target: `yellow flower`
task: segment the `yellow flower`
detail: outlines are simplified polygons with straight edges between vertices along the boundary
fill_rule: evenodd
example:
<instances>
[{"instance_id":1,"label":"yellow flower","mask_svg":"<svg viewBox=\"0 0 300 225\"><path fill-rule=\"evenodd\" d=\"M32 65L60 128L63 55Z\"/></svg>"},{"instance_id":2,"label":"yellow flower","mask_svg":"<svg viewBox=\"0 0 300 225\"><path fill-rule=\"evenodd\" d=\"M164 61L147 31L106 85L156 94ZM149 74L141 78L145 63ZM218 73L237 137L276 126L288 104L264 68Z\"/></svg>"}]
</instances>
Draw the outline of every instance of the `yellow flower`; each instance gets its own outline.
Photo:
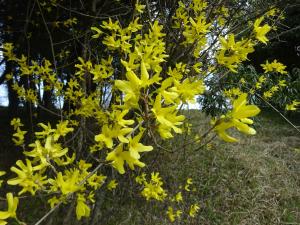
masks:
<instances>
[{"instance_id":1,"label":"yellow flower","mask_svg":"<svg viewBox=\"0 0 300 225\"><path fill-rule=\"evenodd\" d=\"M100 142L104 142L107 148L112 148L113 146L113 139L114 135L111 130L111 129L108 125L104 125L102 128L102 133L98 135L95 136L95 141Z\"/></svg>"},{"instance_id":2,"label":"yellow flower","mask_svg":"<svg viewBox=\"0 0 300 225\"><path fill-rule=\"evenodd\" d=\"M43 123L39 123L37 124L45 130L39 132L35 132L35 135L39 138L43 138L55 132L55 131L56 130L51 128L51 124L49 122L47 125Z\"/></svg>"},{"instance_id":3,"label":"yellow flower","mask_svg":"<svg viewBox=\"0 0 300 225\"><path fill-rule=\"evenodd\" d=\"M266 24L262 26L260 26L261 22L263 21L264 17L261 17L257 19L256 20L254 24L254 31L256 35L256 38L260 41L265 44L267 44L267 41L269 41L266 36L266 35L271 29L271 27L270 26Z\"/></svg>"},{"instance_id":4,"label":"yellow flower","mask_svg":"<svg viewBox=\"0 0 300 225\"><path fill-rule=\"evenodd\" d=\"M10 185L18 185L24 188L18 193L20 195L26 192L30 192L33 196L34 195L36 191L42 188L45 183L48 183L45 180L46 177L44 177L39 173L33 173L41 169L38 167L33 167L30 160L26 159L26 165L20 160L17 161L16 164L19 168L15 167L11 167L11 171L15 172L18 176L18 177L9 180L6 182Z\"/></svg>"},{"instance_id":5,"label":"yellow flower","mask_svg":"<svg viewBox=\"0 0 300 225\"><path fill-rule=\"evenodd\" d=\"M177 218L180 218L182 214L182 210L177 210L176 213Z\"/></svg>"},{"instance_id":6,"label":"yellow flower","mask_svg":"<svg viewBox=\"0 0 300 225\"><path fill-rule=\"evenodd\" d=\"M111 127L105 124L102 128L102 133L95 136L95 141L100 142L104 142L107 148L112 148L114 143L113 140L113 138L118 138L120 142L124 143L128 143L130 141L123 135L126 135L132 131L133 129L129 127L122 127L118 125Z\"/></svg>"},{"instance_id":7,"label":"yellow flower","mask_svg":"<svg viewBox=\"0 0 300 225\"><path fill-rule=\"evenodd\" d=\"M113 31L119 31L117 30L121 29L119 23L119 21L117 20L114 22L113 23L111 18L110 17L108 22L104 21L102 23L101 27L105 29L107 29Z\"/></svg>"},{"instance_id":8,"label":"yellow flower","mask_svg":"<svg viewBox=\"0 0 300 225\"><path fill-rule=\"evenodd\" d=\"M13 129L16 130L18 130L16 129L20 127L24 125L22 124L20 118L13 118L10 123L11 126L13 126Z\"/></svg>"},{"instance_id":9,"label":"yellow flower","mask_svg":"<svg viewBox=\"0 0 300 225\"><path fill-rule=\"evenodd\" d=\"M91 27L91 31L92 30L96 32L96 34L92 35L92 38L99 38L100 35L103 34L103 30L102 32L99 28L95 27Z\"/></svg>"},{"instance_id":10,"label":"yellow flower","mask_svg":"<svg viewBox=\"0 0 300 225\"><path fill-rule=\"evenodd\" d=\"M239 82L243 84L247 83L246 82L244 78L241 78Z\"/></svg>"},{"instance_id":11,"label":"yellow flower","mask_svg":"<svg viewBox=\"0 0 300 225\"><path fill-rule=\"evenodd\" d=\"M12 43L4 43L3 46L2 45L4 52L3 50L3 55L8 58L8 61L11 61L9 60L13 61L17 59L14 53L13 54L14 47Z\"/></svg>"},{"instance_id":12,"label":"yellow flower","mask_svg":"<svg viewBox=\"0 0 300 225\"><path fill-rule=\"evenodd\" d=\"M275 16L275 15L278 10L277 8L274 8L270 9L270 10L266 12L266 16L271 17L271 16Z\"/></svg>"},{"instance_id":13,"label":"yellow flower","mask_svg":"<svg viewBox=\"0 0 300 225\"><path fill-rule=\"evenodd\" d=\"M143 173L142 174L136 177L135 180L138 184L143 184L146 180L146 175L147 174Z\"/></svg>"},{"instance_id":14,"label":"yellow flower","mask_svg":"<svg viewBox=\"0 0 300 225\"><path fill-rule=\"evenodd\" d=\"M182 81L181 81L174 79L174 88L171 88L180 96L180 100L182 100L182 102L187 103L185 102L195 103L195 96L201 94L205 91L205 87L202 79L199 80L188 78Z\"/></svg>"},{"instance_id":15,"label":"yellow flower","mask_svg":"<svg viewBox=\"0 0 300 225\"><path fill-rule=\"evenodd\" d=\"M273 95L273 94L270 90L263 93L264 98L266 98L267 99L272 97Z\"/></svg>"},{"instance_id":16,"label":"yellow flower","mask_svg":"<svg viewBox=\"0 0 300 225\"><path fill-rule=\"evenodd\" d=\"M279 80L279 81L278 85L282 87L283 87L287 86L286 81L287 80Z\"/></svg>"},{"instance_id":17,"label":"yellow flower","mask_svg":"<svg viewBox=\"0 0 300 225\"><path fill-rule=\"evenodd\" d=\"M123 145L121 144L117 146L116 149L111 152L107 154L106 160L108 161L112 161L112 165L120 174L124 174L125 172L124 165L125 161L131 169L134 170L134 166L136 165L140 167L144 167L146 165L140 161L139 160L132 157L131 156L129 151L123 151Z\"/></svg>"},{"instance_id":18,"label":"yellow flower","mask_svg":"<svg viewBox=\"0 0 300 225\"><path fill-rule=\"evenodd\" d=\"M13 142L18 146L19 146L23 145L24 141L24 137L25 139L24 135L28 132L26 131L22 131L18 126L17 131L17 132L13 134L14 135L12 136L16 138L12 138Z\"/></svg>"},{"instance_id":19,"label":"yellow flower","mask_svg":"<svg viewBox=\"0 0 300 225\"><path fill-rule=\"evenodd\" d=\"M130 136L129 141L129 150L131 157L136 158L134 159L139 159L140 157L140 152L146 152L154 150L152 146L146 146L141 143L139 143L140 139L142 138L143 132L140 132L139 134L132 138Z\"/></svg>"},{"instance_id":20,"label":"yellow flower","mask_svg":"<svg viewBox=\"0 0 300 225\"><path fill-rule=\"evenodd\" d=\"M13 194L11 193L7 193L6 196L8 207L7 211L0 211L0 224L3 225L7 224L7 221L6 223L5 219L12 218L16 218L16 212L18 204L19 201L17 197L13 197Z\"/></svg>"},{"instance_id":21,"label":"yellow flower","mask_svg":"<svg viewBox=\"0 0 300 225\"><path fill-rule=\"evenodd\" d=\"M257 106L253 105L247 105L247 94L243 93L233 103L233 107L232 111L228 112L226 116L223 115L220 119L214 122L215 126L214 130L216 131L220 138L227 142L237 142L238 140L230 136L226 133L226 130L232 127L236 128L240 131L246 134L252 135L256 134L256 131L252 128L247 125L247 124L251 124L254 122L250 119L248 119L248 117L252 117L257 115L260 111L260 110Z\"/></svg>"},{"instance_id":22,"label":"yellow flower","mask_svg":"<svg viewBox=\"0 0 300 225\"><path fill-rule=\"evenodd\" d=\"M197 204L192 204L190 207L189 214L191 217L195 217L197 212L198 212L200 208L198 204L196 203Z\"/></svg>"},{"instance_id":23,"label":"yellow flower","mask_svg":"<svg viewBox=\"0 0 300 225\"><path fill-rule=\"evenodd\" d=\"M47 201L49 203L51 208L52 208L56 205L62 201L55 196L51 198Z\"/></svg>"},{"instance_id":24,"label":"yellow flower","mask_svg":"<svg viewBox=\"0 0 300 225\"><path fill-rule=\"evenodd\" d=\"M157 120L160 124L159 128L159 132L162 138L168 138L172 137L171 130L172 129L173 129L175 133L182 133L182 129L177 127L177 126L182 124L182 122L186 118L182 115L177 116L176 113L176 106L167 107L163 108L161 105L161 94L158 94L156 98L153 106L152 111L156 117Z\"/></svg>"},{"instance_id":25,"label":"yellow flower","mask_svg":"<svg viewBox=\"0 0 300 225\"><path fill-rule=\"evenodd\" d=\"M253 45L255 44L251 41L249 40L245 40L237 41L236 42L234 34L229 34L227 40L223 37L220 37L220 41L221 45L220 49L216 56L218 63L225 66L232 71L232 72L237 73L237 69L239 64L244 61L247 60L247 56L248 54L253 52L254 50Z\"/></svg>"},{"instance_id":26,"label":"yellow flower","mask_svg":"<svg viewBox=\"0 0 300 225\"><path fill-rule=\"evenodd\" d=\"M87 180L90 187L91 186L95 190L101 187L104 183L107 177L101 174L97 175L98 174L95 174L93 175ZM88 172L86 175L87 177Z\"/></svg>"},{"instance_id":27,"label":"yellow flower","mask_svg":"<svg viewBox=\"0 0 300 225\"><path fill-rule=\"evenodd\" d=\"M182 193L180 192L178 192L175 196L175 201L178 202L183 201Z\"/></svg>"},{"instance_id":28,"label":"yellow flower","mask_svg":"<svg viewBox=\"0 0 300 225\"><path fill-rule=\"evenodd\" d=\"M285 109L289 111L293 111L297 110L297 106L300 105L300 101L298 101L294 100L291 104L287 104L285 108Z\"/></svg>"},{"instance_id":29,"label":"yellow flower","mask_svg":"<svg viewBox=\"0 0 300 225\"><path fill-rule=\"evenodd\" d=\"M265 64L261 64L262 68L263 66L264 72L264 73L273 72L277 72L283 74L287 74L287 71L285 71L286 66L285 65L281 63L276 60L272 61L274 62L269 63L268 60L267 60Z\"/></svg>"},{"instance_id":30,"label":"yellow flower","mask_svg":"<svg viewBox=\"0 0 300 225\"><path fill-rule=\"evenodd\" d=\"M189 192L190 190L190 185L193 184L192 178L188 178L185 185L184 189Z\"/></svg>"},{"instance_id":31,"label":"yellow flower","mask_svg":"<svg viewBox=\"0 0 300 225\"><path fill-rule=\"evenodd\" d=\"M143 189L141 194L148 200L152 199L152 198L160 201L164 200L167 195L166 191L162 188L163 184L161 177L160 177L158 172L154 173L153 171L151 174L151 179L149 182L146 180L144 180L144 189Z\"/></svg>"},{"instance_id":32,"label":"yellow flower","mask_svg":"<svg viewBox=\"0 0 300 225\"><path fill-rule=\"evenodd\" d=\"M83 217L89 217L90 215L90 209L88 205L86 204L86 200L83 195L79 194L77 195L77 199L76 212L77 220L79 220Z\"/></svg>"},{"instance_id":33,"label":"yellow flower","mask_svg":"<svg viewBox=\"0 0 300 225\"><path fill-rule=\"evenodd\" d=\"M70 127L67 127L69 123L69 121L67 120L65 121L60 121L56 126L55 134L54 136L54 140L58 140L61 136L63 137L70 132L72 132L74 129Z\"/></svg>"},{"instance_id":34,"label":"yellow flower","mask_svg":"<svg viewBox=\"0 0 300 225\"><path fill-rule=\"evenodd\" d=\"M134 124L134 120L129 119L131 120L124 119L124 118L129 111L130 110L126 110L120 111L121 110L117 110L111 113L114 115L112 116L114 121L115 121L122 127L128 127L126 126Z\"/></svg>"},{"instance_id":35,"label":"yellow flower","mask_svg":"<svg viewBox=\"0 0 300 225\"><path fill-rule=\"evenodd\" d=\"M135 72L132 67L136 67L138 65L133 65L129 62L127 62L123 60L121 60L122 65L126 68L126 76L127 80L116 80L115 83L116 88L117 88L125 94L124 102L129 106L127 107L132 107L137 108L140 94L140 90L147 87L152 84L158 82L160 79L158 75L156 75L150 78L147 69L148 64L143 59L141 62L140 66L140 70L141 74L139 78ZM135 50L140 54L138 49Z\"/></svg>"},{"instance_id":36,"label":"yellow flower","mask_svg":"<svg viewBox=\"0 0 300 225\"><path fill-rule=\"evenodd\" d=\"M195 17L196 21L191 17L190 16L189 21L194 29L195 29L197 35L202 34L204 34L208 32L210 30L208 29L211 24L210 23L206 23L205 17L201 16L200 16L196 18Z\"/></svg>"},{"instance_id":37,"label":"yellow flower","mask_svg":"<svg viewBox=\"0 0 300 225\"><path fill-rule=\"evenodd\" d=\"M11 73L9 73L5 75L6 80L8 81L12 79L13 79L13 74Z\"/></svg>"},{"instance_id":38,"label":"yellow flower","mask_svg":"<svg viewBox=\"0 0 300 225\"><path fill-rule=\"evenodd\" d=\"M107 186L108 190L112 191L112 190L116 188L118 184L115 179L114 179L110 181Z\"/></svg>"},{"instance_id":39,"label":"yellow flower","mask_svg":"<svg viewBox=\"0 0 300 225\"><path fill-rule=\"evenodd\" d=\"M173 208L169 206L167 211L167 215L170 221L173 222L175 221L176 215L175 213L174 215L174 211Z\"/></svg>"},{"instance_id":40,"label":"yellow flower","mask_svg":"<svg viewBox=\"0 0 300 225\"><path fill-rule=\"evenodd\" d=\"M79 178L79 170L75 170L75 171L67 173L64 175L63 176L61 172L58 173L56 178L55 181L52 181L53 184L55 189L59 189L63 195L67 195L74 192L78 191L80 188L80 186L78 185L80 181Z\"/></svg>"},{"instance_id":41,"label":"yellow flower","mask_svg":"<svg viewBox=\"0 0 300 225\"><path fill-rule=\"evenodd\" d=\"M55 142L54 139L53 135L51 135L46 138L44 147L41 143L39 140L38 140L31 144L29 146L33 148L33 150L31 151L25 151L24 154L30 157L35 158L33 159L40 162L39 169L40 167L40 169L49 165L50 165L50 160L52 160L58 164L60 165L62 164L66 165L71 163L73 159L72 158L75 157L75 153L71 159L68 156L67 158L68 148L63 148L60 144ZM61 160L61 156L62 157L64 156L66 157L66 161L65 162Z\"/></svg>"},{"instance_id":42,"label":"yellow flower","mask_svg":"<svg viewBox=\"0 0 300 225\"><path fill-rule=\"evenodd\" d=\"M144 10L146 6L141 4L139 4L139 0L137 0L136 5L135 3L135 8L137 12L142 13L143 13Z\"/></svg>"}]
</instances>

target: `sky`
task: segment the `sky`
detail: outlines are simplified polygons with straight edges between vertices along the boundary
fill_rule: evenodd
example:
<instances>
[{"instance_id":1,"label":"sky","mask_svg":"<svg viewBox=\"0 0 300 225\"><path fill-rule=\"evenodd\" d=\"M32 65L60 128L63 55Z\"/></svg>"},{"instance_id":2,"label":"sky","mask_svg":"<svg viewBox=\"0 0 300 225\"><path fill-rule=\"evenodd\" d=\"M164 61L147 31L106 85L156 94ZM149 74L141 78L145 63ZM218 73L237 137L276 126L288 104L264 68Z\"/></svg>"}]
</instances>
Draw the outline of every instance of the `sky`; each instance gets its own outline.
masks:
<instances>
[{"instance_id":1,"label":"sky","mask_svg":"<svg viewBox=\"0 0 300 225\"><path fill-rule=\"evenodd\" d=\"M0 106L8 106L8 100L7 89L6 84L2 84L1 86L0 84ZM0 74L2 75L4 71L5 67L4 63L3 65L0 65ZM0 51L0 61L2 61L3 57L2 51Z\"/></svg>"},{"instance_id":2,"label":"sky","mask_svg":"<svg viewBox=\"0 0 300 225\"><path fill-rule=\"evenodd\" d=\"M8 100L7 89L6 84L2 84L1 86L0 84L0 106L8 106Z\"/></svg>"}]
</instances>

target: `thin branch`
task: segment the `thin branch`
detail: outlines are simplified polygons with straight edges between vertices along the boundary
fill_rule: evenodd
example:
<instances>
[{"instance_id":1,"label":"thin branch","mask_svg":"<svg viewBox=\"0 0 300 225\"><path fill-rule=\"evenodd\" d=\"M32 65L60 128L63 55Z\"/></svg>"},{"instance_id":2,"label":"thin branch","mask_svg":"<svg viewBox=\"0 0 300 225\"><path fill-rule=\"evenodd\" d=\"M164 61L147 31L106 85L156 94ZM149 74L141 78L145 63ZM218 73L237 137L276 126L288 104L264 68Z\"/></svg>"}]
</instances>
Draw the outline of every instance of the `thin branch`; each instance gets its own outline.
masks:
<instances>
[{"instance_id":1,"label":"thin branch","mask_svg":"<svg viewBox=\"0 0 300 225\"><path fill-rule=\"evenodd\" d=\"M82 13L73 9L70 9L63 6L59 4L57 4L57 6L63 9L74 13L82 16L96 19L106 19L111 17L123 15L127 15L130 11L131 10L127 10L127 11L123 13L119 13L115 15L100 16L96 16L88 14Z\"/></svg>"},{"instance_id":2,"label":"thin branch","mask_svg":"<svg viewBox=\"0 0 300 225\"><path fill-rule=\"evenodd\" d=\"M270 103L267 101L262 97L258 94L254 94L257 96L262 100L274 110L285 120L295 129L300 133L300 130L287 118L276 108Z\"/></svg>"},{"instance_id":3,"label":"thin branch","mask_svg":"<svg viewBox=\"0 0 300 225\"><path fill-rule=\"evenodd\" d=\"M38 221L33 225L39 225L50 215L58 208L59 208L59 207L62 203L62 201L60 202L56 205L49 211Z\"/></svg>"},{"instance_id":4,"label":"thin branch","mask_svg":"<svg viewBox=\"0 0 300 225\"><path fill-rule=\"evenodd\" d=\"M280 37L281 36L282 36L290 32L292 32L300 29L300 25L295 27L280 33L277 35L271 38L269 41L271 41Z\"/></svg>"},{"instance_id":5,"label":"thin branch","mask_svg":"<svg viewBox=\"0 0 300 225\"><path fill-rule=\"evenodd\" d=\"M147 11L148 15L150 21L152 22L151 14L150 11L150 7L149 2L150 1L146 0Z\"/></svg>"},{"instance_id":6,"label":"thin branch","mask_svg":"<svg viewBox=\"0 0 300 225\"><path fill-rule=\"evenodd\" d=\"M51 110L50 110L43 106L39 104L38 107L50 113L59 117L61 117L61 115Z\"/></svg>"},{"instance_id":7,"label":"thin branch","mask_svg":"<svg viewBox=\"0 0 300 225\"><path fill-rule=\"evenodd\" d=\"M199 151L201 149L213 140L214 140L217 135L218 134L215 134L211 137L213 138L211 138L206 142L194 150L195 151Z\"/></svg>"},{"instance_id":8,"label":"thin branch","mask_svg":"<svg viewBox=\"0 0 300 225\"><path fill-rule=\"evenodd\" d=\"M36 2L40 11L43 22L46 30L48 34L51 47L51 50L53 59L53 63L55 68L55 72L57 72L56 64L55 55L54 47L52 46L54 46L53 43L53 39L51 33L49 29L43 13L42 9L40 5L39 0L36 0Z\"/></svg>"}]
</instances>

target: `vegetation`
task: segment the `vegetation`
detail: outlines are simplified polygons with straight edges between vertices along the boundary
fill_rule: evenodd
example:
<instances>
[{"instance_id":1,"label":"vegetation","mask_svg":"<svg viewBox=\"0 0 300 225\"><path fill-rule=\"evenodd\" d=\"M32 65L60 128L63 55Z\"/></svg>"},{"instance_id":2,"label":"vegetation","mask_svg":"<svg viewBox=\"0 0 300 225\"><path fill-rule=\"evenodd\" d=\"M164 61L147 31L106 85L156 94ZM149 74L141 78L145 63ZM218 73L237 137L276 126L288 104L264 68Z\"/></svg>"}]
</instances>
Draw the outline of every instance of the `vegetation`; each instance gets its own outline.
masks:
<instances>
[{"instance_id":1,"label":"vegetation","mask_svg":"<svg viewBox=\"0 0 300 225\"><path fill-rule=\"evenodd\" d=\"M233 224L254 223L272 224L295 221L299 218L296 206L299 202L297 172L285 165L286 157L294 156L298 160L297 146L298 137L293 134L288 146L288 154L280 153L280 160L264 149L264 135L245 140L241 133L252 137L259 130L268 133L264 120L255 118L262 110L262 102L274 109L291 127L295 133L300 131L296 125L275 107L279 106L288 111L296 111L300 104L297 87L283 63L275 59L260 62L264 73L258 77L255 71L250 77L243 69L248 58L259 46L268 44L271 37L277 34L277 25L284 20L284 12L279 3L253 1L206 1L202 0L184 1L113 1L114 4L99 0L69 2L61 0L27 1L2 1L3 8L7 9L6 17L2 18L2 47L5 69L0 81L8 83L10 119L5 121L9 126L6 135L18 153L9 169L0 171L4 207L0 211L0 225L11 223L19 224L117 224L148 223L176 224L223 223ZM194 103L197 96L209 102L212 110L203 105L209 117L198 112L183 110L189 104ZM278 177L277 181L263 179L262 174L269 178L284 172L294 177ZM17 38L16 31L21 23L25 38ZM282 189L281 183L289 183L292 189ZM214 96L221 96L222 104L214 100ZM288 93L295 93L282 101L277 100L286 97ZM248 148L240 149L246 143ZM280 124L281 131L286 125Z\"/></svg>"}]
</instances>

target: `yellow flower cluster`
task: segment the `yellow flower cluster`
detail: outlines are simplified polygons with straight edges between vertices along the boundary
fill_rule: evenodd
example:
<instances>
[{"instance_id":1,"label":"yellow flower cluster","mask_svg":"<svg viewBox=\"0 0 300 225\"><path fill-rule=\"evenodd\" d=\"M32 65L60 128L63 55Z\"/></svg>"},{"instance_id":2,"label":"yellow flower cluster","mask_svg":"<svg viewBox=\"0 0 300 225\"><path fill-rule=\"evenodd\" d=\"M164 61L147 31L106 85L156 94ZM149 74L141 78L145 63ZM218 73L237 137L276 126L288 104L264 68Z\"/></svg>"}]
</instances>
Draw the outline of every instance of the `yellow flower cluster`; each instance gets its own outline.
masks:
<instances>
[{"instance_id":1,"label":"yellow flower cluster","mask_svg":"<svg viewBox=\"0 0 300 225\"><path fill-rule=\"evenodd\" d=\"M181 1L179 2L179 6L176 11L176 15L173 16L174 24L172 28L183 29L183 33L182 33L185 38L185 40L182 44L186 46L193 45L193 53L194 57L198 57L203 47L205 47L207 40L206 34L208 33L211 25L211 23L207 23L206 15L204 10L205 10L207 6L207 2L202 0L193 0L190 5L186 5ZM195 16L193 17L187 16L192 12Z\"/></svg>"},{"instance_id":2,"label":"yellow flower cluster","mask_svg":"<svg viewBox=\"0 0 300 225\"><path fill-rule=\"evenodd\" d=\"M184 102L194 101L194 97L204 91L203 80L198 78L184 78L190 71L186 64L178 63L175 68L169 67L168 75L171 76L160 83L162 79L160 75L162 68L161 64L168 57L166 54L165 43L163 39L165 35L162 31L163 27L156 20L150 25L150 29L143 35L135 35L135 38L131 38L131 35L140 31L142 27L138 22L140 18L136 17L127 27L121 28L119 21L104 21L100 27L92 27L91 29L97 33L93 35L93 38L98 39L102 38L102 43L107 46L110 50L119 51L127 56L119 60L124 69L125 73L124 79L117 79L113 81L114 87L122 94L116 99L119 104L108 116L99 115L97 118L102 125L101 133L95 136L95 141L99 143L98 147L102 146L113 150L108 153L106 159L121 174L125 173L125 162L132 170L136 166L143 167L145 164L140 161L140 153L153 150L153 146L146 146L140 143L143 136L142 128L137 134L131 125L154 118L157 122L157 130L162 138L169 138L173 137L172 132L178 133L182 133L182 129L177 126L183 125L184 115L177 115L179 105ZM87 72L93 74L94 65L90 62L83 62L81 59L81 64L76 66L80 70L76 74L80 76ZM103 80L109 77L114 71L105 69L111 66L111 59L103 64L104 70L110 71L108 76L101 77L93 75L94 82L100 84ZM131 109L137 109L136 121L123 119ZM161 87L154 89L152 89L153 85ZM144 8L141 6L138 12Z\"/></svg>"},{"instance_id":3,"label":"yellow flower cluster","mask_svg":"<svg viewBox=\"0 0 300 225\"><path fill-rule=\"evenodd\" d=\"M236 73L237 72L237 68L240 63L246 60L247 60L247 55L250 53L254 52L254 47L253 49L254 44L252 40L246 40L236 41L235 38L234 34L229 34L227 39L223 38L225 37L220 37L220 41L221 45L220 49L216 57L217 60L220 65L223 65L230 69L231 71Z\"/></svg>"},{"instance_id":4,"label":"yellow flower cluster","mask_svg":"<svg viewBox=\"0 0 300 225\"><path fill-rule=\"evenodd\" d=\"M76 193L77 198L76 210L77 219L79 220L83 217L88 217L90 214L90 207L89 205L95 202L94 193L99 188L104 184L107 177L101 174L95 173L91 175L89 170L90 170L93 164L87 163L83 160L80 160L77 165L76 169L65 170L62 174L60 171L55 179L49 179L49 183L51 184L50 189L51 192L55 193L59 192L60 195L55 196L48 200L48 201L52 208L57 204L61 203L66 201L70 195Z\"/></svg>"},{"instance_id":5,"label":"yellow flower cluster","mask_svg":"<svg viewBox=\"0 0 300 225\"><path fill-rule=\"evenodd\" d=\"M265 91L263 95L265 99L271 98L279 89L279 87L275 85L276 86L273 86L268 90L266 92Z\"/></svg>"},{"instance_id":6,"label":"yellow flower cluster","mask_svg":"<svg viewBox=\"0 0 300 225\"><path fill-rule=\"evenodd\" d=\"M197 212L198 212L200 208L198 204L196 203L197 204L192 204L190 207L189 215L192 217L195 217Z\"/></svg>"},{"instance_id":7,"label":"yellow flower cluster","mask_svg":"<svg viewBox=\"0 0 300 225\"><path fill-rule=\"evenodd\" d=\"M261 17L257 19L254 24L254 30L256 39L257 39L261 42L265 44L267 44L268 39L267 39L266 35L271 29L271 27L267 24L266 24L262 26L260 26L262 22L264 19L264 17Z\"/></svg>"},{"instance_id":8,"label":"yellow flower cluster","mask_svg":"<svg viewBox=\"0 0 300 225\"><path fill-rule=\"evenodd\" d=\"M151 174L151 177L149 181L147 181L146 176L144 173L136 178L136 182L142 185L143 185L143 189L141 193L143 197L147 198L145 199L147 200L154 199L159 201L163 201L166 197L167 196L167 192L164 190L162 186L163 186L162 178L160 177L158 172L154 173L153 171Z\"/></svg>"},{"instance_id":9,"label":"yellow flower cluster","mask_svg":"<svg viewBox=\"0 0 300 225\"><path fill-rule=\"evenodd\" d=\"M45 91L53 90L57 97L60 95L63 88L63 84L52 67L52 63L48 60L36 61L33 60L29 61L23 54L20 59L13 53L14 47L12 43L5 43L3 46L3 54L8 60L13 61L18 64L19 70L17 74L21 77L26 76L32 78L33 82L32 86L33 85L41 86L42 83L44 92ZM12 88L17 92L18 96L22 99L33 103L38 104L37 92L42 90L35 90L18 85L18 80L14 79L14 82ZM13 74L9 74L5 77L8 79L13 79Z\"/></svg>"},{"instance_id":10,"label":"yellow flower cluster","mask_svg":"<svg viewBox=\"0 0 300 225\"><path fill-rule=\"evenodd\" d=\"M296 111L298 106L300 105L300 101L298 101L294 100L293 102L292 100L292 103L286 105L285 109L289 111Z\"/></svg>"},{"instance_id":11,"label":"yellow flower cluster","mask_svg":"<svg viewBox=\"0 0 300 225\"><path fill-rule=\"evenodd\" d=\"M17 59L14 53L13 54L14 45L11 43L4 43L2 47L3 49L3 54L7 59L9 61L15 61Z\"/></svg>"},{"instance_id":12,"label":"yellow flower cluster","mask_svg":"<svg viewBox=\"0 0 300 225\"><path fill-rule=\"evenodd\" d=\"M237 88L226 89L223 91L225 96L232 100L241 95L242 94L242 90L241 92L240 88L235 87Z\"/></svg>"},{"instance_id":13,"label":"yellow flower cluster","mask_svg":"<svg viewBox=\"0 0 300 225\"><path fill-rule=\"evenodd\" d=\"M12 125L15 132L12 139L16 146L22 146L24 143L25 136L24 136L27 132L28 131L23 131L22 132L21 127L24 126L21 122L20 118L13 118L10 124L11 124L11 127Z\"/></svg>"},{"instance_id":14,"label":"yellow flower cluster","mask_svg":"<svg viewBox=\"0 0 300 225\"><path fill-rule=\"evenodd\" d=\"M265 73L272 72L277 72L281 74L287 74L287 71L285 71L286 66L276 60L272 61L274 62L269 63L268 60L267 60L265 64L261 64L261 65L263 68Z\"/></svg>"},{"instance_id":15,"label":"yellow flower cluster","mask_svg":"<svg viewBox=\"0 0 300 225\"><path fill-rule=\"evenodd\" d=\"M169 220L173 223L176 219L180 220L185 210L187 215L191 217L195 217L200 208L198 203L186 205L184 199L183 194L186 194L193 190L193 193L196 189L192 185L193 183L192 178L188 178L185 183L185 184L179 187L179 191L174 194L175 195L168 194L166 190L162 188L163 184L162 178L160 177L158 172L152 172L151 177L149 181L147 181L147 176L145 172L135 178L135 181L142 186L143 189L141 193L143 197L145 197L147 201L153 199L151 200L163 201L164 203L169 205L166 214ZM169 198L166 197L169 195Z\"/></svg>"},{"instance_id":16,"label":"yellow flower cluster","mask_svg":"<svg viewBox=\"0 0 300 225\"><path fill-rule=\"evenodd\" d=\"M88 163L83 160L79 161L74 168L64 169L62 172L57 169L73 163L75 159L75 153L70 158L68 155L69 149L62 146L59 142L61 138L74 130L74 127L69 127L70 121L67 120L63 121L59 121L54 129L50 124L39 123L39 126L42 127L42 131L34 132L37 140L29 145L32 149L31 151L24 151L24 155L29 157L25 159L25 163L19 159L16 163L16 166L11 167L11 171L16 173L17 177L7 180L8 185L17 185L23 188L19 193L20 196L24 193L29 192L33 195L38 191L42 191L50 193L55 193L55 196L48 200L49 204L53 207L59 203L67 201L69 195L77 193L77 202L76 211L78 219L89 216L90 210L88 203L94 203L94 191L100 188L105 182L106 176L96 173L90 174L90 169L92 168L92 164ZM20 127L23 126L19 118L14 118L11 123L15 130L20 130ZM55 178L49 178L48 168L55 173ZM110 183L109 186L111 189L115 187L116 183Z\"/></svg>"},{"instance_id":17,"label":"yellow flower cluster","mask_svg":"<svg viewBox=\"0 0 300 225\"><path fill-rule=\"evenodd\" d=\"M177 219L180 220L183 215L185 215L184 210L188 216L194 218L199 210L200 208L198 203L195 203L190 205L185 204L184 201L182 193L185 192L185 194L189 193L192 188L193 192L196 190L193 186L193 182L192 178L187 178L187 179L183 187L181 185L180 188L184 188L180 191L174 195L175 196L170 199L172 203L173 201L173 206L169 206L167 211L166 213L170 221L173 222ZM176 202L176 205L174 205L174 202ZM176 208L181 208L176 210L175 211ZM188 196L185 195L186 199Z\"/></svg>"},{"instance_id":18,"label":"yellow flower cluster","mask_svg":"<svg viewBox=\"0 0 300 225\"><path fill-rule=\"evenodd\" d=\"M180 219L182 214L182 210L176 210L174 213L174 209L170 206L169 206L167 211L166 213L170 221L173 222L177 219L176 218Z\"/></svg>"},{"instance_id":19,"label":"yellow flower cluster","mask_svg":"<svg viewBox=\"0 0 300 225\"><path fill-rule=\"evenodd\" d=\"M257 43L250 38L245 40L236 41L234 34L229 34L227 38L223 37L220 37L220 41L221 45L220 49L216 56L218 63L225 66L231 70L231 71L236 73L239 64L247 59L247 54L254 52L254 47ZM254 29L255 38L261 42L266 44L268 40L266 35L272 28L267 24L260 26L265 17L260 17L254 22L254 26L253 31Z\"/></svg>"},{"instance_id":20,"label":"yellow flower cluster","mask_svg":"<svg viewBox=\"0 0 300 225\"><path fill-rule=\"evenodd\" d=\"M39 167L32 166L32 164L30 160L26 159L26 164L23 163L23 161L19 160L15 163L18 167L13 166L12 168L11 166L11 171L17 174L17 177L9 180L6 182L10 185L17 185L21 187L22 187L22 190L17 194L21 195L24 193L29 192L33 195L35 195L36 191L39 190L43 189L44 185L47 183L46 178L47 177L43 175L45 171L41 171Z\"/></svg>"},{"instance_id":21,"label":"yellow flower cluster","mask_svg":"<svg viewBox=\"0 0 300 225\"><path fill-rule=\"evenodd\" d=\"M118 184L115 179L114 179L110 181L107 186L108 190L112 191L112 190L116 188Z\"/></svg>"},{"instance_id":22,"label":"yellow flower cluster","mask_svg":"<svg viewBox=\"0 0 300 225\"><path fill-rule=\"evenodd\" d=\"M76 17L72 17L74 18L70 18L64 21L63 20L63 25L68 28L74 26L72 25L76 25L78 20L77 19Z\"/></svg>"}]
</instances>

